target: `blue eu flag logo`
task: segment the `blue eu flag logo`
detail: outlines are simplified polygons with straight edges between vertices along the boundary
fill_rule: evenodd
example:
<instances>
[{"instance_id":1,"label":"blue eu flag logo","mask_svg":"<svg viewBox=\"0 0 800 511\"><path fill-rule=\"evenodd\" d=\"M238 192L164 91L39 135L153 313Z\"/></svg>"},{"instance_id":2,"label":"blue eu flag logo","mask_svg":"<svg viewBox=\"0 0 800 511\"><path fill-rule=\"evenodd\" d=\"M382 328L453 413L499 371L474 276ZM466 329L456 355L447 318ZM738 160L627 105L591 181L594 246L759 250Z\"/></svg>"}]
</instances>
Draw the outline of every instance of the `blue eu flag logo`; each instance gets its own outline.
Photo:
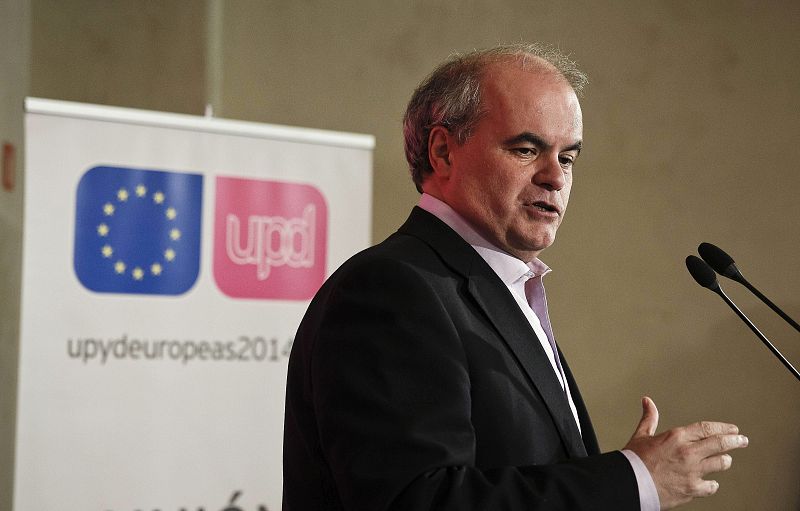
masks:
<instances>
[{"instance_id":1,"label":"blue eu flag logo","mask_svg":"<svg viewBox=\"0 0 800 511\"><path fill-rule=\"evenodd\" d=\"M200 255L202 195L203 175L102 166L98 166L87 171L80 180L77 193L74 257L75 271L80 282L87 288L95 292L176 295L189 291L199 274Z\"/></svg>"}]
</instances>

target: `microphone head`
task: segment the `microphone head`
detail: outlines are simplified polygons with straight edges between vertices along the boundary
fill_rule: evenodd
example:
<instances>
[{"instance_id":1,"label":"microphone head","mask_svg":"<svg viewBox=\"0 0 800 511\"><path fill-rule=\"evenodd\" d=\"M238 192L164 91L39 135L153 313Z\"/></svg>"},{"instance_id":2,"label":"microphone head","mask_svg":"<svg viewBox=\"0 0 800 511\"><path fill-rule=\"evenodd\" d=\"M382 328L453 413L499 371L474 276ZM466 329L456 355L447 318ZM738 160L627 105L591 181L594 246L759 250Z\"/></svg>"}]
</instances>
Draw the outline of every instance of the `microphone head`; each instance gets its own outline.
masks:
<instances>
[{"instance_id":1,"label":"microphone head","mask_svg":"<svg viewBox=\"0 0 800 511\"><path fill-rule=\"evenodd\" d=\"M691 255L686 258L686 265L689 272L696 281L697 283L706 288L716 291L719 287L715 273L709 265L699 258L693 255Z\"/></svg>"},{"instance_id":2,"label":"microphone head","mask_svg":"<svg viewBox=\"0 0 800 511\"><path fill-rule=\"evenodd\" d=\"M733 259L726 252L714 245L709 243L703 242L698 246L698 251L703 260L715 271L721 275L734 279L738 276L739 271L735 264Z\"/></svg>"}]
</instances>

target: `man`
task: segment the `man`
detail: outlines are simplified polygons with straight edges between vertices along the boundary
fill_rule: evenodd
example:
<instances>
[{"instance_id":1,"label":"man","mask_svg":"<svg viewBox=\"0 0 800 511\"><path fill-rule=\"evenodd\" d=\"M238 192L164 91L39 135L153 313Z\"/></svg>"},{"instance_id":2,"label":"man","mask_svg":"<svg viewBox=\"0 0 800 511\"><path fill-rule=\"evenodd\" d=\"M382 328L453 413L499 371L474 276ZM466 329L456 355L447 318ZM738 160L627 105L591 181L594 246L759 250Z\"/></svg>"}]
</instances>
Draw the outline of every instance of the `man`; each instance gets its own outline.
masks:
<instances>
[{"instance_id":1,"label":"man","mask_svg":"<svg viewBox=\"0 0 800 511\"><path fill-rule=\"evenodd\" d=\"M577 95L587 80L572 62L554 50L532 45L515 45L458 56L441 66L414 92L405 117L406 155L422 200L403 226L384 242L353 257L334 273L312 302L298 332L289 364L284 447L284 510L599 510L666 509L717 490L716 482L701 479L706 473L727 469L732 461L727 451L747 444L734 425L701 422L654 436L659 415L651 399L644 398L642 419L625 450L601 454L585 407L565 359L554 344L541 279L548 269L537 256L553 242L568 203L574 164L581 150L582 118Z\"/></svg>"}]
</instances>

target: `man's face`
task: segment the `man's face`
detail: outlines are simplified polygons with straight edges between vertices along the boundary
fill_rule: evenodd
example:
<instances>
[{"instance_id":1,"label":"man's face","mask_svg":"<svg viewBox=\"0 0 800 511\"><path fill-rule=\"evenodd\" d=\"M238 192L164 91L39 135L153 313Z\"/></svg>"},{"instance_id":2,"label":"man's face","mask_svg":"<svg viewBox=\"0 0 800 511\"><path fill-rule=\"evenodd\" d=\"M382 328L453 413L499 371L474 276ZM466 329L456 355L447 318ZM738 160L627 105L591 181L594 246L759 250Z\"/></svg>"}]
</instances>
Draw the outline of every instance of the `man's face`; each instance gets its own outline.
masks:
<instances>
[{"instance_id":1,"label":"man's face","mask_svg":"<svg viewBox=\"0 0 800 511\"><path fill-rule=\"evenodd\" d=\"M524 70L514 63L492 64L486 71L482 91L482 107L485 113L463 145L449 144L450 174L441 188L444 201L464 217L485 237L500 248L527 262L553 243L567 206L572 182L572 166L580 151L582 136L582 117L578 100L572 88L560 77L534 69Z\"/></svg>"}]
</instances>

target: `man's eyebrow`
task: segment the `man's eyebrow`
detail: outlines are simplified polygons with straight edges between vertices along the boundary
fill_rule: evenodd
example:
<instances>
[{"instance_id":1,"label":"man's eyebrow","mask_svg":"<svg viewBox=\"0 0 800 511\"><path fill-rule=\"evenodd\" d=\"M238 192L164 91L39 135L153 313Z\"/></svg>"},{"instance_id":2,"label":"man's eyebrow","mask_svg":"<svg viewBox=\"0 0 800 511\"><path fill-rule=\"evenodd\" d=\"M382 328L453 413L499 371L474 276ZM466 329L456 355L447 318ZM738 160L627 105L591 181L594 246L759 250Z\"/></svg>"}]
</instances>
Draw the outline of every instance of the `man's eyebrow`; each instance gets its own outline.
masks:
<instances>
[{"instance_id":1,"label":"man's eyebrow","mask_svg":"<svg viewBox=\"0 0 800 511\"><path fill-rule=\"evenodd\" d=\"M582 146L582 141L580 140L575 143L565 148L564 151L571 151L575 150L578 154L581 152Z\"/></svg>"},{"instance_id":2,"label":"man's eyebrow","mask_svg":"<svg viewBox=\"0 0 800 511\"><path fill-rule=\"evenodd\" d=\"M504 141L504 145L511 146L521 143L528 143L542 148L543 149L549 149L553 146L548 143L540 136L531 132L523 132ZM582 141L579 141L563 149L563 151L572 151L574 150L580 153L582 146Z\"/></svg>"}]
</instances>

